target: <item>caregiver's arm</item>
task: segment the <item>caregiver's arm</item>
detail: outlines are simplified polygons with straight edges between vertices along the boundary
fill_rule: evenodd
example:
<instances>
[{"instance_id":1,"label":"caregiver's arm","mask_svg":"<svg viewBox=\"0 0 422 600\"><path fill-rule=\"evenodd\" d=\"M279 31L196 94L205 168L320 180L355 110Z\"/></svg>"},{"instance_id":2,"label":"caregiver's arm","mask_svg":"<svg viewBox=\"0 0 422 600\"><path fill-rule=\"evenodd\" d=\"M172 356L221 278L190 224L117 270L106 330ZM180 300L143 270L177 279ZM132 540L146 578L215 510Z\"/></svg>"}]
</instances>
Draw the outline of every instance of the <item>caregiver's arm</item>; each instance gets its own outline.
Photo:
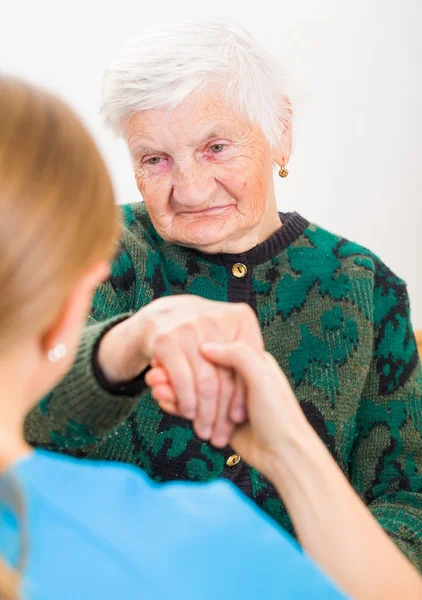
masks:
<instances>
[{"instance_id":1,"label":"caregiver's arm","mask_svg":"<svg viewBox=\"0 0 422 600\"><path fill-rule=\"evenodd\" d=\"M388 536L355 492L305 417L286 379L275 361L269 354L259 355L242 343L224 346L208 346L204 354L217 364L236 369L247 385L247 402L250 422L237 430L231 442L244 459L264 474L276 487L288 510L301 543L306 550L331 577L349 594L357 600L418 599L422 598L422 579L414 568Z\"/></svg>"}]
</instances>

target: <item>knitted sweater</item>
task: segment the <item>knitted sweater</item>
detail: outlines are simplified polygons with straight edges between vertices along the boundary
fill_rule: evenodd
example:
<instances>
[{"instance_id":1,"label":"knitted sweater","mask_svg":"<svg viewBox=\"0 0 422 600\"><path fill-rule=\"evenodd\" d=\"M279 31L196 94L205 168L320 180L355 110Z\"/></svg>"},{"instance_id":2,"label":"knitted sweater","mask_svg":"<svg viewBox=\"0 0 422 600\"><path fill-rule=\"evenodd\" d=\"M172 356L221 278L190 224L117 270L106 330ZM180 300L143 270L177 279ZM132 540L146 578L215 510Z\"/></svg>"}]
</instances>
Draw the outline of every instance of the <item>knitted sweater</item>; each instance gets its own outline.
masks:
<instances>
[{"instance_id":1,"label":"knitted sweater","mask_svg":"<svg viewBox=\"0 0 422 600\"><path fill-rule=\"evenodd\" d=\"M109 388L96 373L94 355L101 336L114 324L153 300L166 295L194 294L213 300L250 303L258 316L267 351L273 354L285 373L306 416L372 514L422 573L422 390L421 369L409 315L409 302L405 285L372 252L309 223L296 213L280 216L284 225L264 243L239 255L207 255L168 243L156 233L143 203L121 207L126 228L109 280L99 287L73 369L60 385L33 410L26 423L26 438L35 445L89 458L122 461L138 465L157 481L180 480L206 481L221 477L229 478L286 529L294 533L291 521L273 486L256 470L235 457L230 447L220 450L197 439L189 422L163 413L140 380L128 386Z\"/></svg>"}]
</instances>

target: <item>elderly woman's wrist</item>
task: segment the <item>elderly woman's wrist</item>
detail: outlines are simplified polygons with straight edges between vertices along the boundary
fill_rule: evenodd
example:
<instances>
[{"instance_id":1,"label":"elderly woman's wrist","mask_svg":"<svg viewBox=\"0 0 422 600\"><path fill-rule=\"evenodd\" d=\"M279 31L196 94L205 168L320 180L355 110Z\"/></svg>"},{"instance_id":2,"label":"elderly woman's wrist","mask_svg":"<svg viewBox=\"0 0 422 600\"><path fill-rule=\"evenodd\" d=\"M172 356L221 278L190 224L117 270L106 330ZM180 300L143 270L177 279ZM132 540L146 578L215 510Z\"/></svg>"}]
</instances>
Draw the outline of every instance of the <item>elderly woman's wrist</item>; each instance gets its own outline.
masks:
<instances>
[{"instance_id":1,"label":"elderly woman's wrist","mask_svg":"<svg viewBox=\"0 0 422 600\"><path fill-rule=\"evenodd\" d=\"M129 382L135 378L148 367L149 362L147 358L142 355L138 347L140 343L135 346L130 343L131 338L130 331L131 319L129 318L114 326L114 327L107 332L101 340L97 352L97 361L106 380L111 384L117 384L123 382Z\"/></svg>"}]
</instances>

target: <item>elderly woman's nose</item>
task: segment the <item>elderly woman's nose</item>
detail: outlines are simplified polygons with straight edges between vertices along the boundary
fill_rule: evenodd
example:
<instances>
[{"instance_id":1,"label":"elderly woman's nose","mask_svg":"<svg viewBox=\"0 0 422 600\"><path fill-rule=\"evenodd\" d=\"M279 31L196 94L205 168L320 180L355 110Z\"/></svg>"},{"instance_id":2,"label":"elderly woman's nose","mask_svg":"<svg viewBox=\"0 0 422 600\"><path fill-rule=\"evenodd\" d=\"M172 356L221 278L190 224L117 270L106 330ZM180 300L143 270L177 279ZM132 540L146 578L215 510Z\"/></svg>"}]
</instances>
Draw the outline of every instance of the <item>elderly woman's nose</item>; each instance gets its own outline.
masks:
<instances>
[{"instance_id":1,"label":"elderly woman's nose","mask_svg":"<svg viewBox=\"0 0 422 600\"><path fill-rule=\"evenodd\" d=\"M199 168L195 166L188 169L178 169L175 175L173 183L173 196L175 201L186 206L194 206L196 207L208 202L211 197L215 194L217 184L212 173L206 168Z\"/></svg>"}]
</instances>

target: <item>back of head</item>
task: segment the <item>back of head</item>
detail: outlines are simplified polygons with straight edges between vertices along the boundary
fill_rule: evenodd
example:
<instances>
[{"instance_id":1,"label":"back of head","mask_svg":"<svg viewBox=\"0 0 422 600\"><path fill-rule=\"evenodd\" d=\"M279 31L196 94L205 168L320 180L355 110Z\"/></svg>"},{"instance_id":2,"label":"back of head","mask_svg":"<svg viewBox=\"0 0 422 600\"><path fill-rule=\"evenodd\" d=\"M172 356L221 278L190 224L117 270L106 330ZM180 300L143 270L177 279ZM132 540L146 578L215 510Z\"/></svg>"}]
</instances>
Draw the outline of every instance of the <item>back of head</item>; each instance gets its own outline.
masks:
<instances>
[{"instance_id":1,"label":"back of head","mask_svg":"<svg viewBox=\"0 0 422 600\"><path fill-rule=\"evenodd\" d=\"M217 87L229 106L258 125L271 146L277 148L282 145L285 128L291 118L291 107L288 99L287 76L278 61L265 50L255 39L239 26L225 19L210 22L178 23L160 26L130 41L106 71L103 86L101 113L105 124L120 135L123 121L139 111L151 109L172 109L181 104L190 94L208 87Z\"/></svg>"},{"instance_id":2,"label":"back of head","mask_svg":"<svg viewBox=\"0 0 422 600\"><path fill-rule=\"evenodd\" d=\"M93 261L111 258L120 229L120 225L111 182L105 165L93 140L81 122L65 104L52 95L13 78L1 77L0 84L0 355L24 336L39 332L53 321L77 280Z\"/></svg>"},{"instance_id":3,"label":"back of head","mask_svg":"<svg viewBox=\"0 0 422 600\"><path fill-rule=\"evenodd\" d=\"M52 95L13 78L0 77L0 357L26 336L42 332L55 318L78 279L93 262L111 259L120 231L120 223L111 182L105 165L93 140L81 122L65 104ZM10 600L18 597L18 573L3 562L0 556L0 598ZM22 516L18 489L16 491L16 510Z\"/></svg>"}]
</instances>

